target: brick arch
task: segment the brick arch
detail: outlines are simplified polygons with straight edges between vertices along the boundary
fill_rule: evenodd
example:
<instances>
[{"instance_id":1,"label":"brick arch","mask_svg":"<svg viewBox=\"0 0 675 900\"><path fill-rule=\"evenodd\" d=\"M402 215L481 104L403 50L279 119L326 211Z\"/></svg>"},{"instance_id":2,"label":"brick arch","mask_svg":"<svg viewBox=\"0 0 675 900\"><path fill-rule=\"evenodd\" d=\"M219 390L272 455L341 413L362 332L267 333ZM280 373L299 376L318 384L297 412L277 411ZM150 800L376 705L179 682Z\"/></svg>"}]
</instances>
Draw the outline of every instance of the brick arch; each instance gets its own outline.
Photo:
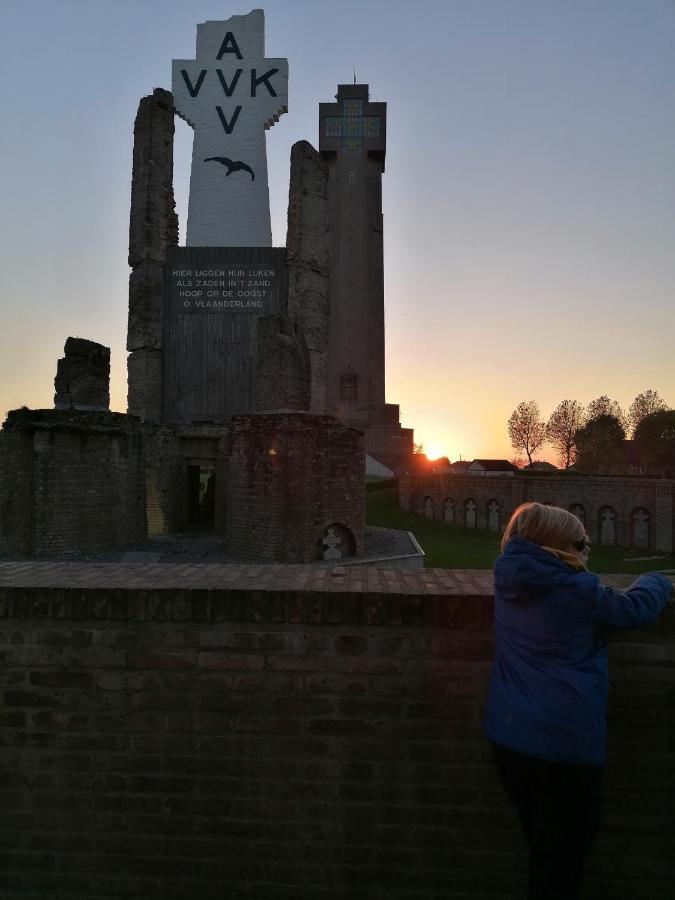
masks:
<instances>
[{"instance_id":1,"label":"brick arch","mask_svg":"<svg viewBox=\"0 0 675 900\"><path fill-rule=\"evenodd\" d=\"M598 516L598 544L606 546L617 546L617 514L615 508L609 505L604 505L599 509Z\"/></svg>"},{"instance_id":2,"label":"brick arch","mask_svg":"<svg viewBox=\"0 0 675 900\"><path fill-rule=\"evenodd\" d=\"M442 515L444 523L454 525L455 523L455 503L453 498L449 497L444 497L442 504Z\"/></svg>"},{"instance_id":3,"label":"brick arch","mask_svg":"<svg viewBox=\"0 0 675 900\"><path fill-rule=\"evenodd\" d=\"M648 509L644 507L637 507L632 510L630 517L630 537L631 547L635 549L650 549L650 531L651 517Z\"/></svg>"},{"instance_id":4,"label":"brick arch","mask_svg":"<svg viewBox=\"0 0 675 900\"><path fill-rule=\"evenodd\" d=\"M575 502L570 505L569 510L575 516L584 524L586 517L586 512L584 507L581 503Z\"/></svg>"},{"instance_id":5,"label":"brick arch","mask_svg":"<svg viewBox=\"0 0 675 900\"><path fill-rule=\"evenodd\" d=\"M431 495L426 495L422 501L422 513L424 517L433 520L435 517L435 509L436 505L434 499Z\"/></svg>"},{"instance_id":6,"label":"brick arch","mask_svg":"<svg viewBox=\"0 0 675 900\"><path fill-rule=\"evenodd\" d=\"M466 499L465 500L463 505L464 515L464 524L466 527L477 528L477 509L478 509L476 501L471 497Z\"/></svg>"},{"instance_id":7,"label":"brick arch","mask_svg":"<svg viewBox=\"0 0 675 900\"><path fill-rule=\"evenodd\" d=\"M336 560L355 556L357 546L355 536L349 527L340 522L331 522L324 527L317 542L317 559Z\"/></svg>"},{"instance_id":8,"label":"brick arch","mask_svg":"<svg viewBox=\"0 0 675 900\"><path fill-rule=\"evenodd\" d=\"M502 504L497 498L492 498L486 502L486 520L488 531L499 532L501 524Z\"/></svg>"}]
</instances>

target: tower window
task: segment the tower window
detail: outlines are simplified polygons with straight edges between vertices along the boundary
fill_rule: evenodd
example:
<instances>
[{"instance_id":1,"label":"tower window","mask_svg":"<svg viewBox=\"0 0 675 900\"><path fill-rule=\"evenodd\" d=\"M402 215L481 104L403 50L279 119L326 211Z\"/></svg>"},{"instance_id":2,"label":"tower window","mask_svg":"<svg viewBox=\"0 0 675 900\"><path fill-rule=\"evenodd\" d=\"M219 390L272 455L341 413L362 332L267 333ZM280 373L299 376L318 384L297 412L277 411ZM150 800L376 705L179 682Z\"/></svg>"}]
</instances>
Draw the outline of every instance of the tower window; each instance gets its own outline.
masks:
<instances>
[{"instance_id":1,"label":"tower window","mask_svg":"<svg viewBox=\"0 0 675 900\"><path fill-rule=\"evenodd\" d=\"M340 389L341 402L354 402L357 400L358 386L358 377L356 373L350 372L345 372L341 374Z\"/></svg>"}]
</instances>

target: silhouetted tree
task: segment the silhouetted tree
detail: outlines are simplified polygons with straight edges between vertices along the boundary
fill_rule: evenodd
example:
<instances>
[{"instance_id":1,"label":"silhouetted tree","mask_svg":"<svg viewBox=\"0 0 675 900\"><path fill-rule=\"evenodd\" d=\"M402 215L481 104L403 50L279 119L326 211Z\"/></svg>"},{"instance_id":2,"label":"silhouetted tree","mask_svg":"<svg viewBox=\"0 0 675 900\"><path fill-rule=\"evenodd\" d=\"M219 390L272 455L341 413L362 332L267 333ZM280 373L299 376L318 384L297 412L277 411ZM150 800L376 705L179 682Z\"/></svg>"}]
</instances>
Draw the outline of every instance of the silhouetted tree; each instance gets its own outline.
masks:
<instances>
[{"instance_id":1,"label":"silhouetted tree","mask_svg":"<svg viewBox=\"0 0 675 900\"><path fill-rule=\"evenodd\" d=\"M631 428L632 435L635 439L637 428L645 417L657 412L667 411L667 405L656 391L649 389L637 395L630 407L628 413L628 421Z\"/></svg>"},{"instance_id":2,"label":"silhouetted tree","mask_svg":"<svg viewBox=\"0 0 675 900\"><path fill-rule=\"evenodd\" d=\"M638 425L635 432L634 438L647 465L663 467L666 475L671 475L675 470L675 410L666 409L651 413L643 418Z\"/></svg>"},{"instance_id":3,"label":"silhouetted tree","mask_svg":"<svg viewBox=\"0 0 675 900\"><path fill-rule=\"evenodd\" d=\"M508 431L512 446L515 451L524 451L530 464L532 463L532 455L544 442L546 435L546 426L541 420L539 408L535 401L520 403L514 411L508 421Z\"/></svg>"},{"instance_id":4,"label":"silhouetted tree","mask_svg":"<svg viewBox=\"0 0 675 900\"><path fill-rule=\"evenodd\" d=\"M575 433L576 455L576 465L582 471L592 473L609 470L620 462L621 458L622 445L625 438L625 429L617 417L607 414L602 414L589 421Z\"/></svg>"},{"instance_id":5,"label":"silhouetted tree","mask_svg":"<svg viewBox=\"0 0 675 900\"><path fill-rule=\"evenodd\" d=\"M586 423L603 416L611 416L617 419L617 420L626 433L628 426L628 422L625 413L618 402L609 398L605 394L589 403L586 409Z\"/></svg>"},{"instance_id":6,"label":"silhouetted tree","mask_svg":"<svg viewBox=\"0 0 675 900\"><path fill-rule=\"evenodd\" d=\"M581 428L584 421L584 410L581 404L574 400L565 399L558 406L551 415L546 426L546 433L548 441L557 452L559 462L562 467L567 468L574 462L576 452L575 433Z\"/></svg>"}]
</instances>

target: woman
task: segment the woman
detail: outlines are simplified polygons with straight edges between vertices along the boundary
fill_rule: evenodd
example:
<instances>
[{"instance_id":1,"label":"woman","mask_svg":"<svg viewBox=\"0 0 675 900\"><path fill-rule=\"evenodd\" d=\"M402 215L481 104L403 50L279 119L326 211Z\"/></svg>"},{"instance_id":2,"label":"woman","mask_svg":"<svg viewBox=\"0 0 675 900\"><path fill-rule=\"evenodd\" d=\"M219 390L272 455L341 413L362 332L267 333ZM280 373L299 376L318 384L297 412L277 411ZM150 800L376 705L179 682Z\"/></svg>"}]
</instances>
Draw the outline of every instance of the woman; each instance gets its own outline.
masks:
<instances>
[{"instance_id":1,"label":"woman","mask_svg":"<svg viewBox=\"0 0 675 900\"><path fill-rule=\"evenodd\" d=\"M485 732L492 743L497 772L508 795L517 810L530 849L529 900L576 900L580 895L584 859L597 832L600 817L602 772L605 764L606 709L608 690L607 632L613 629L642 627L656 620L673 592L670 580L658 573L642 575L624 594L603 586L586 568L590 544L581 521L566 510L537 503L525 503L516 509L505 530L495 570L495 654L485 718Z\"/></svg>"}]
</instances>

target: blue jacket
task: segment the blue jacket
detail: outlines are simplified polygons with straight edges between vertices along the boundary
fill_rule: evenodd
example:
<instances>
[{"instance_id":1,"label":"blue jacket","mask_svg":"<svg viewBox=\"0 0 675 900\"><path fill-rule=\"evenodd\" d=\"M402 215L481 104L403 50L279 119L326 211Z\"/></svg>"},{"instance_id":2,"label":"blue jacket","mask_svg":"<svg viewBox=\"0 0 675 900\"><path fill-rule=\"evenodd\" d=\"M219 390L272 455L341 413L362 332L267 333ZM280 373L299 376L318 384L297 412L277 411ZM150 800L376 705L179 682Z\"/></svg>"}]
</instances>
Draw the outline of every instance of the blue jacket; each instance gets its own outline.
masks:
<instances>
[{"instance_id":1,"label":"blue jacket","mask_svg":"<svg viewBox=\"0 0 675 900\"><path fill-rule=\"evenodd\" d=\"M545 760L596 765L605 765L608 664L606 633L613 629L641 627L657 619L673 591L670 580L658 573L645 574L623 593L601 585L598 577L587 571L578 571L537 544L517 537L510 540L495 565L495 653L485 717L485 732L492 742Z\"/></svg>"}]
</instances>

